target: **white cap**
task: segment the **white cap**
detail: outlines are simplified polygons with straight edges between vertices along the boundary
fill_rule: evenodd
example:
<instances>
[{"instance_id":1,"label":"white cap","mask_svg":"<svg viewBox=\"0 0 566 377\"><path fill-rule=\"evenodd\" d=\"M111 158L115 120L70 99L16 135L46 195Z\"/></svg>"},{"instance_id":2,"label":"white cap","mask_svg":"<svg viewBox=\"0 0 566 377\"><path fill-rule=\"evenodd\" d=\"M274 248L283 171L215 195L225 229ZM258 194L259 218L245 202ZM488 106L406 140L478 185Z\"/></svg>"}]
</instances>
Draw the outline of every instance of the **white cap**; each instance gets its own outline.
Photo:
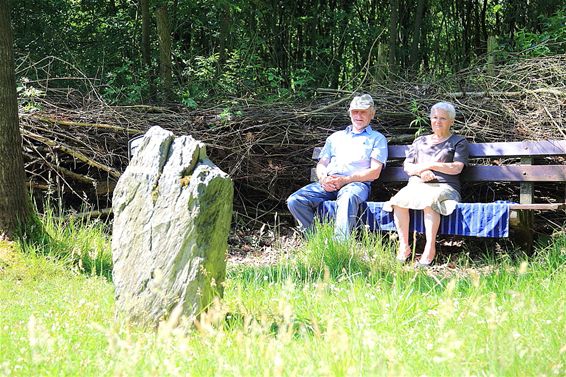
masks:
<instances>
[{"instance_id":1,"label":"white cap","mask_svg":"<svg viewBox=\"0 0 566 377\"><path fill-rule=\"evenodd\" d=\"M354 97L350 104L349 111L354 110L365 110L369 108L374 106L373 98L368 94L364 94L364 95Z\"/></svg>"}]
</instances>

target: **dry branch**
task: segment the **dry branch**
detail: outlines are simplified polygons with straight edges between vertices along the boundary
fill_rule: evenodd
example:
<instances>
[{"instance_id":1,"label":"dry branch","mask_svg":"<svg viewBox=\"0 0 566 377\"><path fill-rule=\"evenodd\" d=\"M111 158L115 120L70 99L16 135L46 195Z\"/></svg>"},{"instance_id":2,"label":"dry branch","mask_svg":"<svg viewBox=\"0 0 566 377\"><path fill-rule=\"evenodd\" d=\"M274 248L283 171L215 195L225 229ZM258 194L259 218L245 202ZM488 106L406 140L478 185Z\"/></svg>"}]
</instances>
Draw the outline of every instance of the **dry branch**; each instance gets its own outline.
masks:
<instances>
[{"instance_id":1,"label":"dry branch","mask_svg":"<svg viewBox=\"0 0 566 377\"><path fill-rule=\"evenodd\" d=\"M90 127L102 129L108 129L114 131L121 132L125 132L129 134L136 135L143 133L139 130L115 126L107 124L87 123L61 120L49 117L36 115L32 115L32 117L40 121L47 123L53 123L59 125L75 127Z\"/></svg>"},{"instance_id":2,"label":"dry branch","mask_svg":"<svg viewBox=\"0 0 566 377\"><path fill-rule=\"evenodd\" d=\"M347 106L352 93L341 90L320 89L310 102L292 103L287 102L269 103L252 99L232 99L228 102L194 111L178 107L170 108L144 105L126 106L109 106L99 100L85 99L72 92L50 89L41 100L41 110L30 113L21 112L20 117L26 155L26 169L37 185L45 183L53 184L58 173L69 179L65 193L77 192L83 204L85 193L93 207L110 205L108 196L116 179L127 165L127 140L133 135L145 132L151 126L158 125L179 135L188 134L206 143L211 159L232 177L236 185L235 208L240 212L252 216L284 210L284 201L291 192L309 181L312 147L321 145L330 133L348 124ZM564 138L566 54L552 57L526 60L500 67L489 73L480 66L432 83L402 82L367 82L365 88L374 98L377 108L377 119L373 127L385 134L391 143L408 143L417 132L428 131L427 119L430 106L439 100L452 100L458 108L456 131L477 142L553 139ZM99 204L100 196L108 199ZM100 98L97 94L89 98Z\"/></svg>"},{"instance_id":3,"label":"dry branch","mask_svg":"<svg viewBox=\"0 0 566 377\"><path fill-rule=\"evenodd\" d=\"M112 168L94 160L88 157L82 153L71 148L61 143L56 142L40 135L31 132L26 130L22 130L22 134L24 137L28 137L34 140L39 141L53 148L60 150L65 153L87 164L104 171L108 173L115 178L119 178L121 174L120 172Z\"/></svg>"}]
</instances>

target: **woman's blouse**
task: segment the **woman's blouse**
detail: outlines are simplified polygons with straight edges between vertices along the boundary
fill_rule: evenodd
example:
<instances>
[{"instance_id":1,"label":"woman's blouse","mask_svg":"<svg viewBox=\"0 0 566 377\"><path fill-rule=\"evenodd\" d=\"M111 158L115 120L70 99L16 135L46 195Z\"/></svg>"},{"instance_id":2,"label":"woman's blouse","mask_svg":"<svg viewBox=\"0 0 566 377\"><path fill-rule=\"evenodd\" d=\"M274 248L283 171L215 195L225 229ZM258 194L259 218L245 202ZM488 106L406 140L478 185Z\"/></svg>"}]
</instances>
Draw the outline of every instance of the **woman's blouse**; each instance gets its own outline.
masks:
<instances>
[{"instance_id":1,"label":"woman's blouse","mask_svg":"<svg viewBox=\"0 0 566 377\"><path fill-rule=\"evenodd\" d=\"M434 162L461 162L467 165L469 156L467 140L461 136L453 134L445 141L438 143L433 143L430 135L418 137L409 148L405 162L415 163ZM438 179L428 182L433 183L446 183L455 189L460 193L460 186L459 174L452 175L436 171L432 171ZM409 182L422 182L419 176L411 176Z\"/></svg>"}]
</instances>

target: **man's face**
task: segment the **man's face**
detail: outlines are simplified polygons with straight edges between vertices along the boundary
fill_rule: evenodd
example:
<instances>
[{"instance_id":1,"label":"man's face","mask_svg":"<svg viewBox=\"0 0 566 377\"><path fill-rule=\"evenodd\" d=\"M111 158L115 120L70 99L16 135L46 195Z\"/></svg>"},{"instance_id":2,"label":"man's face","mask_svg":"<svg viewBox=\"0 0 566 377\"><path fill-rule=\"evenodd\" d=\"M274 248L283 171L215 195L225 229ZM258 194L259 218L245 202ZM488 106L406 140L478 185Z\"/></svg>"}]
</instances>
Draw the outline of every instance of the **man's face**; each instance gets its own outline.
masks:
<instances>
[{"instance_id":1,"label":"man's face","mask_svg":"<svg viewBox=\"0 0 566 377\"><path fill-rule=\"evenodd\" d=\"M350 111L350 117L355 130L360 131L367 127L372 119L374 115L374 111L371 107L367 109L363 110L358 109L354 109Z\"/></svg>"}]
</instances>

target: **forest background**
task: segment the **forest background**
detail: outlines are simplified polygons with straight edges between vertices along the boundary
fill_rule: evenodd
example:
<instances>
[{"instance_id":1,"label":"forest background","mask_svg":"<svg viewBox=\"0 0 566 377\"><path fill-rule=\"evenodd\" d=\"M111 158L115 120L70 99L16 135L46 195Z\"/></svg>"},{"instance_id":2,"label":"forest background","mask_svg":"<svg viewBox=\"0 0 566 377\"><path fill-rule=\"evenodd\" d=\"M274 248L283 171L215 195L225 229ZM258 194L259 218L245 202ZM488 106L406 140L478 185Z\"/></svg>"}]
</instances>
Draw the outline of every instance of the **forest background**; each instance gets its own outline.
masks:
<instances>
[{"instance_id":1,"label":"forest background","mask_svg":"<svg viewBox=\"0 0 566 377\"><path fill-rule=\"evenodd\" d=\"M455 130L473 141L564 139L564 100L566 96L565 7L558 1L354 1L284 2L73 0L0 0L0 42L7 42L7 3L11 5L15 41L18 102L0 112L14 115L0 136L8 135L19 119L26 173L45 232L0 245L0 375L172 376L339 375L566 375L566 358L564 301L566 242L564 212L555 220L538 215L555 233L539 241L531 255L505 241L473 249L471 241L442 243L442 264L423 271L395 263L396 241L377 233L364 232L347 243L334 243L331 226L323 226L308 241L278 232L286 195L308 181L312 147L322 143L325 136L348 123L347 106L353 93L370 92L379 108L374 125L393 143L408 143L418 134L429 130L427 111L436 100L451 100L458 108ZM205 141L211 159L234 179L235 207L223 299L191 325L173 329L166 320L156 331L124 324L116 318L108 222L64 213L110 209L112 188L128 162L127 141L155 125ZM486 200L513 198L517 187L493 184L488 187L467 187L465 191ZM553 193L563 201L564 186L536 184L536 196L545 200ZM0 48L0 60L12 57ZM5 162L16 154L2 153Z\"/></svg>"},{"instance_id":2,"label":"forest background","mask_svg":"<svg viewBox=\"0 0 566 377\"><path fill-rule=\"evenodd\" d=\"M378 128L393 142L407 142L426 129L426 111L432 102L441 99L455 100L459 108L458 131L477 141L516 140L539 137L562 138L564 55L566 40L566 8L562 1L456 0L258 1L57 0L43 1L10 1L14 31L20 115L29 186L42 196L46 191L76 211L85 206L110 207L112 187L127 163L126 141L155 123L178 133L188 133L206 142L213 160L236 181L236 210L246 218L257 219L283 207L285 197L294 189L308 181L310 149L323 142L325 135L347 123L346 104L353 92L371 92L378 106Z\"/></svg>"}]
</instances>

